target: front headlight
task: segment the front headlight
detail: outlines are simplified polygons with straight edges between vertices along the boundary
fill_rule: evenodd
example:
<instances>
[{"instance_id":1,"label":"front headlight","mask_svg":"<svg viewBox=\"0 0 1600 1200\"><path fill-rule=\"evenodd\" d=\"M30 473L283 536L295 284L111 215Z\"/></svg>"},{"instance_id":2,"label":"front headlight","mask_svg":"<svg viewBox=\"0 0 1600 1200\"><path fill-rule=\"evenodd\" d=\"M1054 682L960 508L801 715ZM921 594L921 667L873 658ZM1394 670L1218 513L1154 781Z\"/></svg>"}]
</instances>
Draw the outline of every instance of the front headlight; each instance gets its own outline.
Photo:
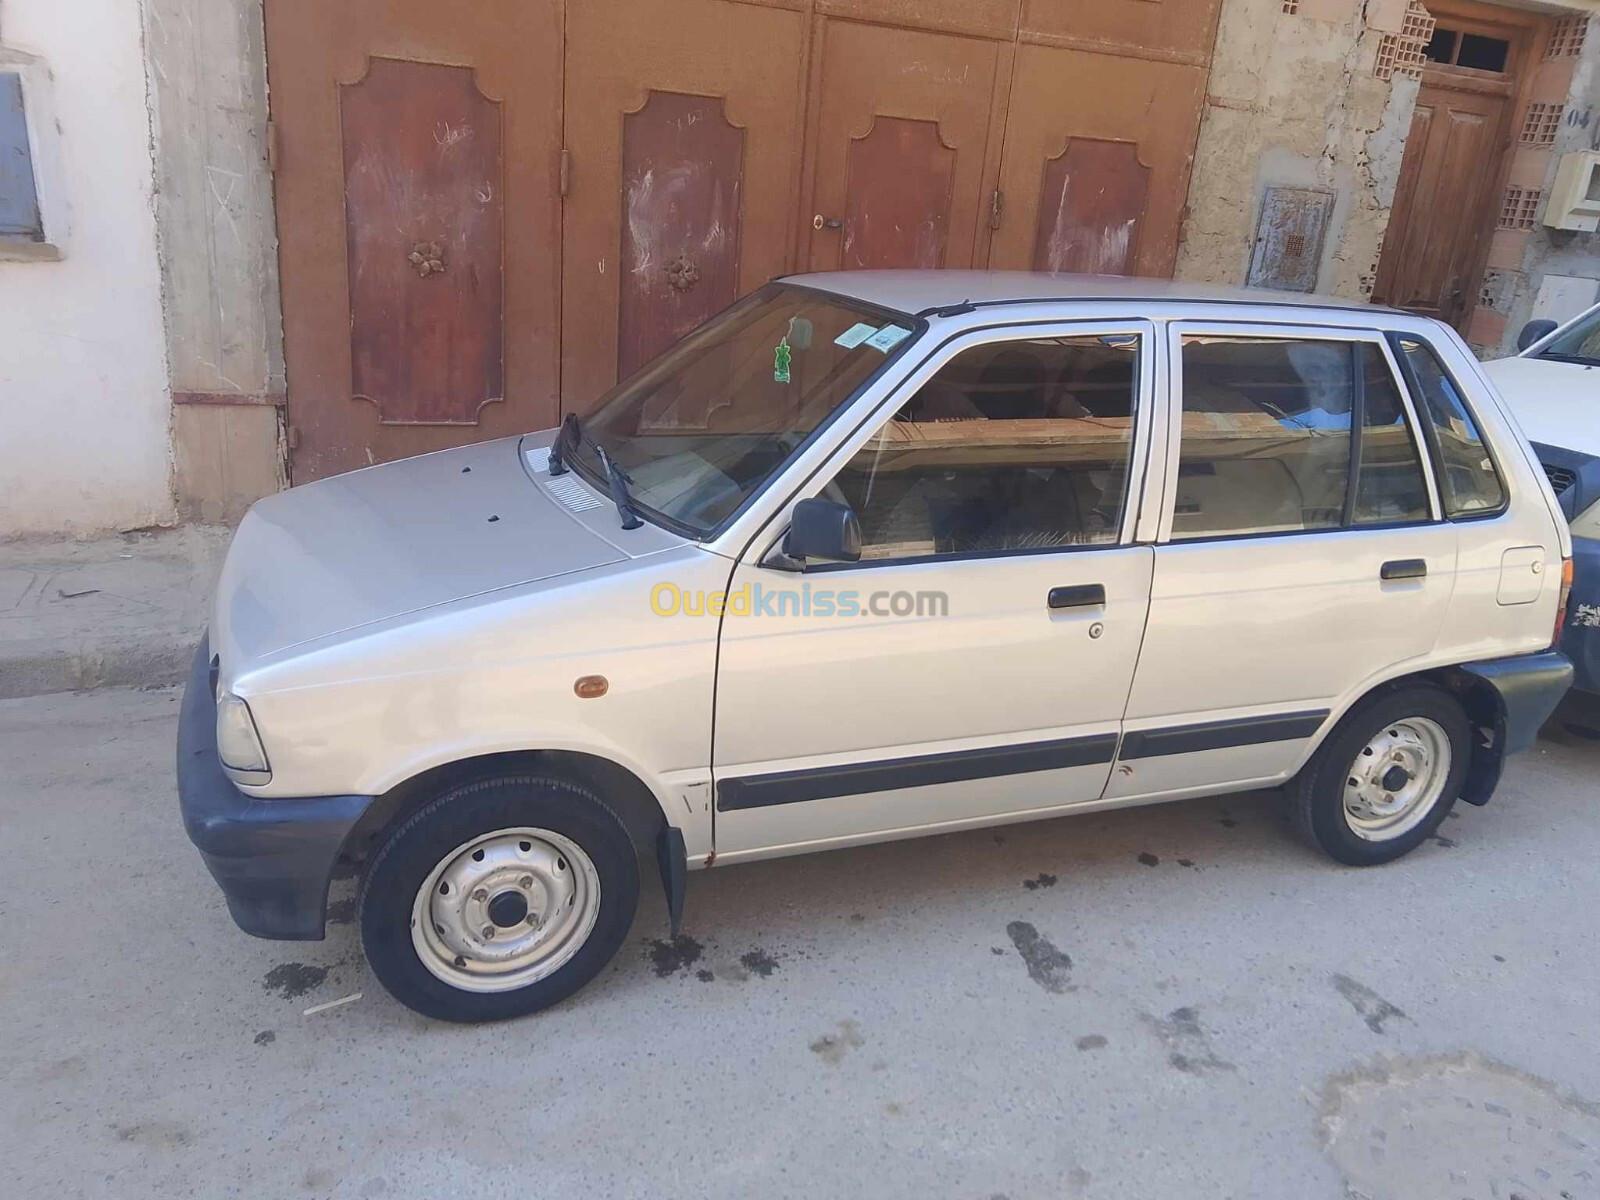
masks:
<instances>
[{"instance_id":1,"label":"front headlight","mask_svg":"<svg viewBox=\"0 0 1600 1200\"><path fill-rule=\"evenodd\" d=\"M270 779L270 766L250 711L244 699L228 694L218 697L216 717L217 747L222 764L233 772L252 777L243 781L251 783L263 783Z\"/></svg>"},{"instance_id":2,"label":"front headlight","mask_svg":"<svg viewBox=\"0 0 1600 1200\"><path fill-rule=\"evenodd\" d=\"M1600 501L1596 501L1574 518L1571 524L1571 530L1574 536L1595 539L1600 539Z\"/></svg>"}]
</instances>

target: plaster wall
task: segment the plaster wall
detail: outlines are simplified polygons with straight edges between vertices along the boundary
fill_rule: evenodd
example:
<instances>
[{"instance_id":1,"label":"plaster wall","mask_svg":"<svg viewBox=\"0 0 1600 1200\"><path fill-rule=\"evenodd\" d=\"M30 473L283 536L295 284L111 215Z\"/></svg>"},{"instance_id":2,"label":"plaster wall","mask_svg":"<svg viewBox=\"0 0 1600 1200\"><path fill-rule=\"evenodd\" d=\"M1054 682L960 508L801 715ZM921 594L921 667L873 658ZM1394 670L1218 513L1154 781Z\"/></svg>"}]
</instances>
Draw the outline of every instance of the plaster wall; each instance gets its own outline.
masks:
<instances>
[{"instance_id":1,"label":"plaster wall","mask_svg":"<svg viewBox=\"0 0 1600 1200\"><path fill-rule=\"evenodd\" d=\"M86 534L172 522L175 514L171 482L169 411L144 57L139 8L125 0L4 0L0 10L0 44L7 53L30 56L46 74L54 110L47 131L57 176L49 181L63 219L52 236L59 258L0 262L0 512L0 537L37 533Z\"/></svg>"}]
</instances>

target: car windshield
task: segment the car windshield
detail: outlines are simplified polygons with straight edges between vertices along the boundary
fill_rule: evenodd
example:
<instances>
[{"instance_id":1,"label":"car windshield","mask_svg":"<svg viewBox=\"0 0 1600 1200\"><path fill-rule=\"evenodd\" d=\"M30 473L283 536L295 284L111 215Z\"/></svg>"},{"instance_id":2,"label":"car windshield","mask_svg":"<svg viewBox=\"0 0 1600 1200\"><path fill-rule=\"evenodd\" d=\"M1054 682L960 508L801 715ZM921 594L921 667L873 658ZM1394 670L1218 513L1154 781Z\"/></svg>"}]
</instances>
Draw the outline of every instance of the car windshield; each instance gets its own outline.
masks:
<instances>
[{"instance_id":1,"label":"car windshield","mask_svg":"<svg viewBox=\"0 0 1600 1200\"><path fill-rule=\"evenodd\" d=\"M1540 351L1535 357L1594 366L1600 366L1600 308L1596 308L1574 323Z\"/></svg>"},{"instance_id":2,"label":"car windshield","mask_svg":"<svg viewBox=\"0 0 1600 1200\"><path fill-rule=\"evenodd\" d=\"M707 323L607 394L597 411L583 420L576 450L569 447L569 458L591 485L609 489L601 449L623 473L632 504L641 516L698 539L714 535L887 361L908 346L919 323L911 317L845 298L784 284L769 284Z\"/></svg>"}]
</instances>

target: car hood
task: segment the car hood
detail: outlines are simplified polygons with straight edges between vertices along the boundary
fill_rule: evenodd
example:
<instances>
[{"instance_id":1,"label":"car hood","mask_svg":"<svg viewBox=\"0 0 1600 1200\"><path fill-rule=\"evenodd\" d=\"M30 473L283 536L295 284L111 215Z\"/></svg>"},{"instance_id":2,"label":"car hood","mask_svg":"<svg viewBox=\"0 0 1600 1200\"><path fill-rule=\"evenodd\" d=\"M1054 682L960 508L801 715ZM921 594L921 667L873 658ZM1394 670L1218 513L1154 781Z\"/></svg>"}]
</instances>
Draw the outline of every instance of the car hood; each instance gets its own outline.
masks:
<instances>
[{"instance_id":1,"label":"car hood","mask_svg":"<svg viewBox=\"0 0 1600 1200\"><path fill-rule=\"evenodd\" d=\"M464 598L617 562L630 556L557 504L524 468L515 437L368 468L296 488L257 502L239 527L219 580L211 637L229 675L269 655L306 642Z\"/></svg>"},{"instance_id":2,"label":"car hood","mask_svg":"<svg viewBox=\"0 0 1600 1200\"><path fill-rule=\"evenodd\" d=\"M1502 395L1528 440L1600 457L1600 369L1543 359L1516 357L1482 364Z\"/></svg>"}]
</instances>

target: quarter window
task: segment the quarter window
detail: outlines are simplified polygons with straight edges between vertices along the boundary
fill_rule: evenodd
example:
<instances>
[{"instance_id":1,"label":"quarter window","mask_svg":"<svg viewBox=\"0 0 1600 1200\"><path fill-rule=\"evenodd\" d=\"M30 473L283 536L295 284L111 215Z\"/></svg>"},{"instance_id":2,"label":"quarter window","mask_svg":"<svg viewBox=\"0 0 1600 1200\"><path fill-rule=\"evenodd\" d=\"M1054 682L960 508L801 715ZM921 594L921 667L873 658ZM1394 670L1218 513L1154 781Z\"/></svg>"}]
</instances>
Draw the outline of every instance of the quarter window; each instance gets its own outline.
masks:
<instances>
[{"instance_id":1,"label":"quarter window","mask_svg":"<svg viewBox=\"0 0 1600 1200\"><path fill-rule=\"evenodd\" d=\"M1444 512L1450 518L1469 517L1499 511L1507 499L1504 485L1461 392L1430 348L1420 341L1402 337L1397 340L1402 359L1412 378L1412 392L1418 397L1422 413L1431 426L1436 447Z\"/></svg>"},{"instance_id":2,"label":"quarter window","mask_svg":"<svg viewBox=\"0 0 1600 1200\"><path fill-rule=\"evenodd\" d=\"M1199 335L1183 339L1182 427L1172 537L1176 541L1210 537L1336 529L1350 526L1427 520L1430 508L1419 452L1397 385L1379 347L1364 342Z\"/></svg>"},{"instance_id":3,"label":"quarter window","mask_svg":"<svg viewBox=\"0 0 1600 1200\"><path fill-rule=\"evenodd\" d=\"M1139 336L1115 335L1014 340L970 349L957 355L917 392L835 478L834 486L862 524L863 560L900 560L934 555L1097 545L1117 542L1125 502L1138 386Z\"/></svg>"}]
</instances>

